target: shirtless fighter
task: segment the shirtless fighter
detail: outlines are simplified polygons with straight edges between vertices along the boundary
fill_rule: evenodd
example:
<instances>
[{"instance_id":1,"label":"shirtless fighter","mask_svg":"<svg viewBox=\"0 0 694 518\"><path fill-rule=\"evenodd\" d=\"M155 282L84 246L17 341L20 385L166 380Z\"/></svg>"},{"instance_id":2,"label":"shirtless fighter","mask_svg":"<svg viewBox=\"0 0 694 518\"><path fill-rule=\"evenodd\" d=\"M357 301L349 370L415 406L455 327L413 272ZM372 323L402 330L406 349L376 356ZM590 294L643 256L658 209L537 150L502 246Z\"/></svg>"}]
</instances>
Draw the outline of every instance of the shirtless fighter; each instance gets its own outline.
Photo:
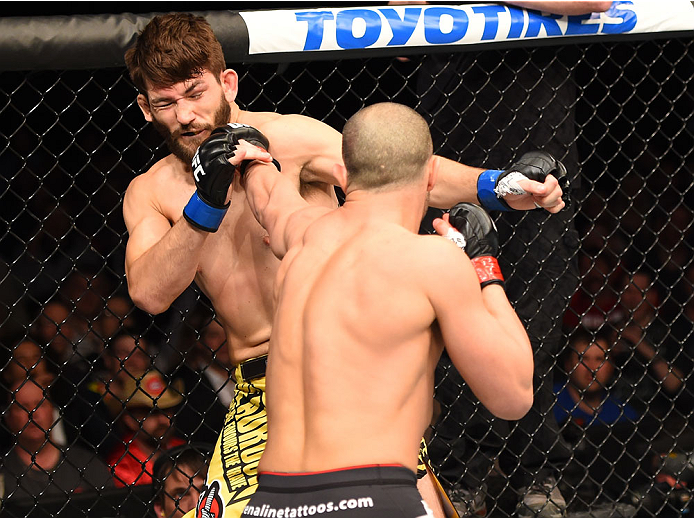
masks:
<instances>
[{"instance_id":1,"label":"shirtless fighter","mask_svg":"<svg viewBox=\"0 0 694 518\"><path fill-rule=\"evenodd\" d=\"M414 110L396 103L379 103L361 110L346 123L343 134L343 165L336 165L336 174L347 197L337 210L314 206L302 198L291 181L271 165L252 163L243 174L249 206L269 234L271 248L282 259L275 287L277 306L270 340L267 383L268 439L259 467L259 486L242 516L308 516L331 511L341 518L420 518L431 515L415 487L419 441L429 424L433 402L434 370L444 346L455 365L482 403L494 414L503 419L520 419L530 408L533 397L533 355L525 329L505 295L496 255L499 245L492 219L477 205L461 204L452 209L450 219L463 233L456 233L446 219L436 221L437 232L454 236L469 255L439 236L416 234L438 171L438 157L432 157L432 144L427 123Z\"/></svg>"},{"instance_id":2,"label":"shirtless fighter","mask_svg":"<svg viewBox=\"0 0 694 518\"><path fill-rule=\"evenodd\" d=\"M279 262L267 246L268 235L252 215L238 177L228 187L228 196L215 197L198 191L190 164L197 149L216 127L238 122L257 128L269 139L271 155L281 163L282 172L310 204L333 208L337 206L333 165L341 162L341 134L329 126L310 117L241 110L237 103L238 77L234 70L226 69L222 48L206 20L183 12L153 17L125 57L130 75L139 92L137 101L145 117L165 137L172 154L157 162L150 170L134 179L127 190L122 209L129 234L125 268L130 296L138 307L154 315L165 311L193 281L209 297L226 332L229 354L235 369L236 393L208 473L208 488L201 501L227 508L224 517L238 516L255 488L257 466L266 438L264 397L266 356L272 325L272 286ZM477 180L489 199L489 187L503 182L502 172L480 175L483 171L441 158L438 185L431 195L432 206L449 207L460 201L477 202ZM540 168L539 176L523 167L528 178L517 183L527 194L509 194L503 199L516 209L534 209L536 203L555 213L562 208L561 189L548 168Z\"/></svg>"}]
</instances>

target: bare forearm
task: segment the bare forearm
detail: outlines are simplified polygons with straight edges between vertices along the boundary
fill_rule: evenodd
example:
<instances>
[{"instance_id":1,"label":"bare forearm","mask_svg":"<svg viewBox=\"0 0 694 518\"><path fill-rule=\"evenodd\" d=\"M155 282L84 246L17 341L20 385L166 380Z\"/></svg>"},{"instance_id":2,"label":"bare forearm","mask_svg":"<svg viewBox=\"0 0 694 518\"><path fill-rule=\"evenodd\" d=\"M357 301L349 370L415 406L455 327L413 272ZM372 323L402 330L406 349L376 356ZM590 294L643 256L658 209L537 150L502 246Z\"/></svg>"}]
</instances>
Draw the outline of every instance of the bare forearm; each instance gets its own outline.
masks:
<instances>
[{"instance_id":1,"label":"bare forearm","mask_svg":"<svg viewBox=\"0 0 694 518\"><path fill-rule=\"evenodd\" d=\"M263 165L259 164L252 164L247 170L243 180L247 200L252 213L258 222L267 230L269 225L267 212L270 200L270 194L277 180L276 173L271 170L265 170Z\"/></svg>"},{"instance_id":2,"label":"bare forearm","mask_svg":"<svg viewBox=\"0 0 694 518\"><path fill-rule=\"evenodd\" d=\"M301 196L298 189L289 178L285 177L272 165L256 164L248 169L244 182L247 198L250 208L257 220L267 231L270 237L270 244L273 252L277 257L282 258L286 252L285 233L287 222L291 215L298 210L305 208L308 204Z\"/></svg>"},{"instance_id":3,"label":"bare forearm","mask_svg":"<svg viewBox=\"0 0 694 518\"><path fill-rule=\"evenodd\" d=\"M438 318L442 326L444 343L453 363L479 400L493 415L506 420L516 420L522 418L532 406L533 396L533 356L527 336L503 293L493 294L495 290L501 291L501 287L489 286L482 290L490 292L484 295L481 302L475 301L476 308L468 308L467 315L475 315L452 324L444 319ZM508 325L509 320L515 323Z\"/></svg>"},{"instance_id":4,"label":"bare forearm","mask_svg":"<svg viewBox=\"0 0 694 518\"><path fill-rule=\"evenodd\" d=\"M509 302L501 285L493 284L482 289L482 296L485 307L495 320L498 327L496 332L506 345L504 351L505 359L513 367L510 371L512 378L517 384L519 390L532 391L533 355L527 333L517 314Z\"/></svg>"},{"instance_id":5,"label":"bare forearm","mask_svg":"<svg viewBox=\"0 0 694 518\"><path fill-rule=\"evenodd\" d=\"M441 157L440 157L438 178L434 187L431 193L430 206L443 209L448 209L460 202L468 202L478 204L477 193L477 180L483 169L472 167Z\"/></svg>"},{"instance_id":6,"label":"bare forearm","mask_svg":"<svg viewBox=\"0 0 694 518\"><path fill-rule=\"evenodd\" d=\"M196 273L203 244L209 233L193 228L182 217L159 241L130 264L126 271L129 291L131 298L138 307L152 314L158 314L168 309L173 302L193 281Z\"/></svg>"},{"instance_id":7,"label":"bare forearm","mask_svg":"<svg viewBox=\"0 0 694 518\"><path fill-rule=\"evenodd\" d=\"M244 185L248 202L252 212L258 222L267 230L271 237L277 226L279 210L277 205L281 198L275 190L277 189L281 190L283 177L273 166L269 167L263 164L255 164L249 168L244 179Z\"/></svg>"},{"instance_id":8,"label":"bare forearm","mask_svg":"<svg viewBox=\"0 0 694 518\"><path fill-rule=\"evenodd\" d=\"M491 284L482 289L482 297L487 311L498 321L499 325L509 336L513 337L518 341L529 344L527 337L527 333L517 314L511 305L502 287L497 284Z\"/></svg>"}]
</instances>

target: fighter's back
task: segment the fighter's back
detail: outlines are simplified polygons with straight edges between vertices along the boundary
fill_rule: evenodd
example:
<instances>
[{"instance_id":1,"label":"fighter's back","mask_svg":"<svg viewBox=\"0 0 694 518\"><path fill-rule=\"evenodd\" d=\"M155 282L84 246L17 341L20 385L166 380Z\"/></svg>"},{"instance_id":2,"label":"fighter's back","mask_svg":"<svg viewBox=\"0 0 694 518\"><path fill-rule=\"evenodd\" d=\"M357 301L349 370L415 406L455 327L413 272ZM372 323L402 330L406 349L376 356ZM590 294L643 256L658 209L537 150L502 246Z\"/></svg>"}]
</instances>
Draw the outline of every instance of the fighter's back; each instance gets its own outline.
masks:
<instances>
[{"instance_id":1,"label":"fighter's back","mask_svg":"<svg viewBox=\"0 0 694 518\"><path fill-rule=\"evenodd\" d=\"M434 311L422 287L423 241L428 241L434 236L419 236L401 226L341 208L322 217L308 228L301 245L290 250L280 271L278 305L272 338L268 378L268 445L261 462L260 470L303 471L316 471L372 463L402 464L414 470L419 442L431 416L434 365L441 348L431 348ZM281 395L281 404L275 403Z\"/></svg>"}]
</instances>

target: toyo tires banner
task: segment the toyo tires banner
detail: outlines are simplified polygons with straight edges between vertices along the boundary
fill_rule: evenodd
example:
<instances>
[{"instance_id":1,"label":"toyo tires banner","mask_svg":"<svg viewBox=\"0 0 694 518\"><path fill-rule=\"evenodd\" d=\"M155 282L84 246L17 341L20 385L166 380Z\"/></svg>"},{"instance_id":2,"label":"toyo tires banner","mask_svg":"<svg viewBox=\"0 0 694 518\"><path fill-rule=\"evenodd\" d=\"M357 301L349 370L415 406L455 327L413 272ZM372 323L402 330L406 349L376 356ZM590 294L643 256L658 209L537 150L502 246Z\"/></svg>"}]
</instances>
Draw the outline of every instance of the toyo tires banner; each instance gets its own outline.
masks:
<instances>
[{"instance_id":1,"label":"toyo tires banner","mask_svg":"<svg viewBox=\"0 0 694 518\"><path fill-rule=\"evenodd\" d=\"M303 61L397 55L405 49L411 54L473 49L477 47L564 44L609 40L669 38L694 35L694 8L690 0L639 0L635 1L615 1L608 12L582 16L559 16L492 3L473 3L461 5L427 5L377 6L241 11L193 11L207 18L221 43L228 63ZM19 17L0 17L0 70L78 69L120 67L124 65L123 53L134 43L138 33L155 14L122 14Z\"/></svg>"},{"instance_id":2,"label":"toyo tires banner","mask_svg":"<svg viewBox=\"0 0 694 518\"><path fill-rule=\"evenodd\" d=\"M415 5L262 11L239 13L247 26L249 38L248 56L265 54L343 51L374 49L393 49L480 44L509 41L607 36L664 32L694 31L694 7L690 1L672 0L665 5L651 0L634 1L615 1L607 12L578 16L557 16L500 4L432 5Z\"/></svg>"}]
</instances>

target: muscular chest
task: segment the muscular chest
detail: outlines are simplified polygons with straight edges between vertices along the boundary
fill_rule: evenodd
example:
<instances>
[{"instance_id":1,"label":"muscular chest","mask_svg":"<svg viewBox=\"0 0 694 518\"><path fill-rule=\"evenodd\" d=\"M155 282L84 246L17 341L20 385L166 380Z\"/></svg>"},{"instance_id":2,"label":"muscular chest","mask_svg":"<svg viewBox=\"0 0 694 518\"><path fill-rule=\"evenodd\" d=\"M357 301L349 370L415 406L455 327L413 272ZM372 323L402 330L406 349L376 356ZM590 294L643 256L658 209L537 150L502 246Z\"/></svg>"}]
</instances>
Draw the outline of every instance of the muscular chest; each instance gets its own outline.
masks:
<instances>
[{"instance_id":1,"label":"muscular chest","mask_svg":"<svg viewBox=\"0 0 694 518\"><path fill-rule=\"evenodd\" d=\"M242 193L234 191L230 207L218 231L209 236L205 244L199 266L197 277L211 294L223 288L232 289L236 293L249 291L257 296L265 296L265 285L271 285L280 261L272 254L268 242L268 234L255 219Z\"/></svg>"},{"instance_id":2,"label":"muscular chest","mask_svg":"<svg viewBox=\"0 0 694 518\"><path fill-rule=\"evenodd\" d=\"M219 313L229 313L229 319L234 319L233 315L247 313L249 308L265 307L271 299L272 287L279 262L269 249L267 233L257 221L250 210L242 187L234 181L230 206L217 232L209 234L203 246L203 252L200 258L195 279L196 283L211 300ZM165 208L168 218L172 224L180 219L184 207L194 190L194 186L190 185L174 197L170 198Z\"/></svg>"}]
</instances>

